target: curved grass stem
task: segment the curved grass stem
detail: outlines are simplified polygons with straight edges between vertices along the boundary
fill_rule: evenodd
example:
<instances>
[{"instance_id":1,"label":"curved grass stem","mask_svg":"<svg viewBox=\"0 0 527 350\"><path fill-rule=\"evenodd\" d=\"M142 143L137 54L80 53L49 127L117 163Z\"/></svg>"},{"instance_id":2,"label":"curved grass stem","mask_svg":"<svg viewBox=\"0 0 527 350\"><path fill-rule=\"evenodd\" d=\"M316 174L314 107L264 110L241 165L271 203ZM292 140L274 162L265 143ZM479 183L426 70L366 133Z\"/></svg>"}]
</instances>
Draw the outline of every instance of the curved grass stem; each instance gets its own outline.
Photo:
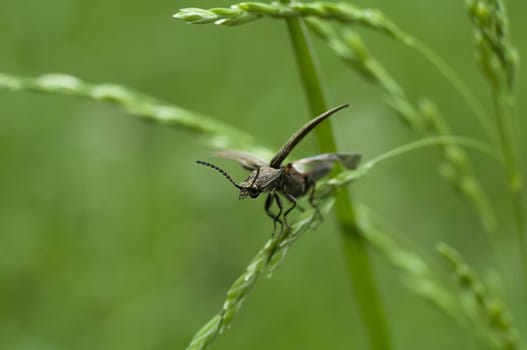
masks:
<instances>
[{"instance_id":1,"label":"curved grass stem","mask_svg":"<svg viewBox=\"0 0 527 350\"><path fill-rule=\"evenodd\" d=\"M63 74L46 74L35 77L25 78L0 72L0 91L4 90L16 92L23 91L66 96L73 96L89 100L103 102L116 106L126 112L138 117L143 120L160 124L181 128L194 134L205 144L214 149L244 149L263 158L271 157L271 152L257 144L252 136L235 127L186 109L160 101L153 97L133 90L124 86L113 84L92 84L71 75Z\"/></svg>"},{"instance_id":2,"label":"curved grass stem","mask_svg":"<svg viewBox=\"0 0 527 350\"><path fill-rule=\"evenodd\" d=\"M363 321L367 330L371 348L377 350L386 350L391 348L391 344L384 312L379 298L369 254L367 248L367 244L360 232L352 199L347 191L340 191L336 198L336 212L343 239L344 251L346 258L349 275L352 282L356 300ZM317 67L314 54L308 40L303 22L297 18L292 18L286 20L296 59L312 115L316 115L321 112L327 110L328 104ZM315 130L321 152L336 152L336 147L330 123L325 123Z\"/></svg>"}]
</instances>

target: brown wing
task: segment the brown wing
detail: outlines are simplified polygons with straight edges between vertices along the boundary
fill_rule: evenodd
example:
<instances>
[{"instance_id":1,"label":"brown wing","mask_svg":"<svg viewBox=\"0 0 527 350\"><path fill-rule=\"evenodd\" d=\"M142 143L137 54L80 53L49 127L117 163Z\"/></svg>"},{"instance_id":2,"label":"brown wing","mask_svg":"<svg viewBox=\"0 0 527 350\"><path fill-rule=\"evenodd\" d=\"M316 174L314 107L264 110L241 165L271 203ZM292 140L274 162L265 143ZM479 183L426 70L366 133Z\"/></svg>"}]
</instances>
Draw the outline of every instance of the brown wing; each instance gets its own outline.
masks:
<instances>
[{"instance_id":1,"label":"brown wing","mask_svg":"<svg viewBox=\"0 0 527 350\"><path fill-rule=\"evenodd\" d=\"M245 169L250 170L254 170L260 167L267 166L267 162L257 157L247 153L240 151L220 151L213 154L223 158L234 160L240 163Z\"/></svg>"},{"instance_id":2,"label":"brown wing","mask_svg":"<svg viewBox=\"0 0 527 350\"><path fill-rule=\"evenodd\" d=\"M273 158L270 163L271 168L279 168L284 159L285 159L296 145L314 128L321 122L328 117L339 110L349 106L345 104L333 108L325 112L319 116L313 119L296 132L281 148Z\"/></svg>"},{"instance_id":3,"label":"brown wing","mask_svg":"<svg viewBox=\"0 0 527 350\"><path fill-rule=\"evenodd\" d=\"M328 153L302 159L296 161L292 163L293 167L314 181L316 181L329 173L336 162L340 162L346 169L351 170L356 168L360 162L361 156L360 154L352 153Z\"/></svg>"}]
</instances>

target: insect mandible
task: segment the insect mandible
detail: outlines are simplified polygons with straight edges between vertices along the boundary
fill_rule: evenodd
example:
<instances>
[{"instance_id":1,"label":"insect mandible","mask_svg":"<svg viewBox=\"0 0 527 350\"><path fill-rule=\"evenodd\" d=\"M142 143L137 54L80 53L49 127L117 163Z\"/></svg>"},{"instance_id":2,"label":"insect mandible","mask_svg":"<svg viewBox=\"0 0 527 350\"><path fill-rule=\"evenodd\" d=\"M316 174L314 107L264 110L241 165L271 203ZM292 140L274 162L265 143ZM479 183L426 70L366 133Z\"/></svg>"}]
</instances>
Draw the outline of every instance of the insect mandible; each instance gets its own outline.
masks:
<instances>
[{"instance_id":1,"label":"insect mandible","mask_svg":"<svg viewBox=\"0 0 527 350\"><path fill-rule=\"evenodd\" d=\"M308 201L320 216L319 210L314 201L315 185L318 180L330 172L335 162L340 162L347 170L356 168L361 158L360 154L352 153L328 153L302 159L283 165L281 164L297 144L312 130L320 123L334 113L349 105L345 104L333 108L308 122L293 135L289 139L280 149L269 163L253 155L239 151L221 151L214 154L218 156L237 161L246 169L251 171L250 176L238 185L226 171L211 163L203 161L196 162L214 169L226 177L234 186L240 190L239 198L243 199L248 197L256 198L263 192L268 193L265 203L265 210L268 216L272 218L276 231L276 222L280 224L282 230L284 223L287 227L287 216L297 205L297 199L309 193ZM283 195L292 205L283 213L283 205L279 194ZM278 213L274 213L271 209L273 202L278 206Z\"/></svg>"}]
</instances>

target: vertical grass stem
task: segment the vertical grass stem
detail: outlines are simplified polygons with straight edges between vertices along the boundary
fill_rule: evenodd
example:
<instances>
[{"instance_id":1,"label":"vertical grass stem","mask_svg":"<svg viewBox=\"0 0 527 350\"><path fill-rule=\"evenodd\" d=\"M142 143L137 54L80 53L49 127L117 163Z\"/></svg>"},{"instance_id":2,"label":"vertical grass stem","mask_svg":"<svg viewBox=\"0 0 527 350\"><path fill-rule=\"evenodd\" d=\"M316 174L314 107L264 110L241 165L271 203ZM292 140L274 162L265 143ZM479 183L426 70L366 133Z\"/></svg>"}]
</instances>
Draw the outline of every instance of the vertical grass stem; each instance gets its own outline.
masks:
<instances>
[{"instance_id":1,"label":"vertical grass stem","mask_svg":"<svg viewBox=\"0 0 527 350\"><path fill-rule=\"evenodd\" d=\"M336 213L342 235L345 255L348 269L360 314L367 330L371 349L376 350L390 350L391 346L386 320L376 287L371 262L367 249L367 245L360 232L352 199L347 191L341 191L336 197ZM303 22L295 17L286 20L293 48L305 91L308 99L312 115L317 115L329 108L315 60L315 56L309 43ZM321 152L336 152L336 147L330 123L325 123L315 130Z\"/></svg>"}]
</instances>

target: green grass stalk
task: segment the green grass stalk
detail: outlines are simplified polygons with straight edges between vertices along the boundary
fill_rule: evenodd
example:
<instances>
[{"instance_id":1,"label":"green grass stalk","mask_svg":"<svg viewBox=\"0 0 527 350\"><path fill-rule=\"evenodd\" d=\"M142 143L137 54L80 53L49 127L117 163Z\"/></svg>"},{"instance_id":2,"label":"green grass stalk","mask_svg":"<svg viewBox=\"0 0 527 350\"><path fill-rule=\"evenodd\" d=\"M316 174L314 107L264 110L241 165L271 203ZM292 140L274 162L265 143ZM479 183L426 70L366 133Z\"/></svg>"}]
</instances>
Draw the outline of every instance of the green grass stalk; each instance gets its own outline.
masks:
<instances>
[{"instance_id":1,"label":"green grass stalk","mask_svg":"<svg viewBox=\"0 0 527 350\"><path fill-rule=\"evenodd\" d=\"M491 88L497 127L508 186L512 199L513 214L515 221L523 267L524 288L527 288L527 234L525 224L526 209L524 188L518 153L517 144L513 130L513 116L515 88L519 62L518 52L511 42L509 36L509 21L504 0L487 0L481 1L467 0L467 11L474 28L474 35L477 60L483 75L487 80Z\"/></svg>"},{"instance_id":2,"label":"green grass stalk","mask_svg":"<svg viewBox=\"0 0 527 350\"><path fill-rule=\"evenodd\" d=\"M386 350L391 348L391 344L386 320L375 283L370 257L367 248L367 244L360 232L352 199L347 191L339 191L336 197L336 213L342 235L348 270L361 316L367 330L371 348L375 350ZM296 59L312 115L316 115L328 109L328 104L317 68L313 51L308 39L304 25L297 17L286 20ZM325 123L315 130L321 152L336 152L336 147L330 123Z\"/></svg>"},{"instance_id":3,"label":"green grass stalk","mask_svg":"<svg viewBox=\"0 0 527 350\"><path fill-rule=\"evenodd\" d=\"M25 78L0 72L0 90L17 92L22 91L59 95L72 96L94 101L107 103L116 106L126 112L143 120L182 129L196 135L202 143L214 149L241 149L264 158L268 158L272 155L271 151L259 146L251 135L235 127L178 106L172 105L136 91L130 88L115 84L91 84L71 75L63 74L46 74L35 77Z\"/></svg>"}]
</instances>

